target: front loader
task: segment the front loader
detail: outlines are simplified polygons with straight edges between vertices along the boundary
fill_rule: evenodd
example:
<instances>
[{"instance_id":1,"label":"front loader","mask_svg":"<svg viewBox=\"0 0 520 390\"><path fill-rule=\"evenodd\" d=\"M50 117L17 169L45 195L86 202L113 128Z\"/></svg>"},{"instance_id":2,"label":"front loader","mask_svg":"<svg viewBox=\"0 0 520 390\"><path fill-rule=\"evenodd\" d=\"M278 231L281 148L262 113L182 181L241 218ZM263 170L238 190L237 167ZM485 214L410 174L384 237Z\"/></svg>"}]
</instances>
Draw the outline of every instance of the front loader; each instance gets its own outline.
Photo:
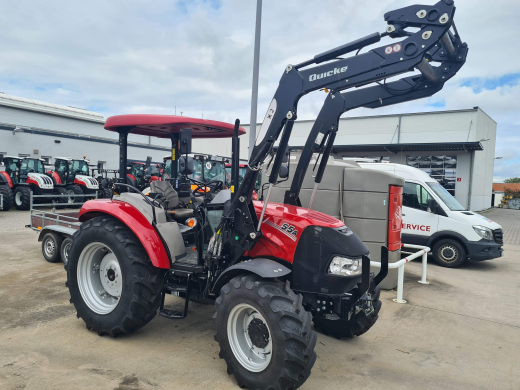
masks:
<instances>
[{"instance_id":1,"label":"front loader","mask_svg":"<svg viewBox=\"0 0 520 390\"><path fill-rule=\"evenodd\" d=\"M161 316L171 319L186 318L191 294L215 299L215 339L220 345L220 355L240 386L255 389L294 389L302 385L309 376L316 357L314 349L318 337L312 328L312 321L333 321L352 336L364 334L375 323L381 304L378 285L388 272L388 248L381 247L381 271L375 276L370 273L370 255L367 246L340 220L299 205L297 191L292 191L284 203L269 203L270 192L277 181L296 115L298 100L307 93L324 88L331 89L328 99L337 99L339 91L380 83L382 90L371 90L380 104L397 100L402 93L415 92L409 99L422 97L418 88L440 88L459 68L444 65L451 61L465 62L468 47L461 42L453 22L455 8L452 0L443 0L432 6L416 5L389 12L384 16L388 26L384 34L376 33L318 55L300 64L287 66L259 132L242 183L234 174L232 190L223 190L198 202L192 211L194 222L185 224L175 219L181 197L191 198L198 195L191 191L189 175L192 171L186 158L179 176L157 186L146 197L126 181L127 141L129 133L172 139L172 163L177 164L179 154L189 154L191 137L239 135L239 120L233 125L213 121L165 115L125 115L107 118L105 129L119 132L120 174L113 198L86 202L80 212L81 229L76 233L69 254L67 277L71 300L89 330L112 336L134 332L152 320L158 309ZM252 197L259 170L280 137L280 144L272 163L267 194L263 202L253 202ZM337 129L332 123L315 137L311 135L301 155L313 154L317 149L328 159ZM166 309L165 294L173 294L184 298L183 310ZM418 69L417 75L396 83L407 83L407 90L399 84L386 83L385 79ZM358 54L363 47L379 42L384 37L405 39ZM370 88L366 87L346 94L347 98L360 99L358 94ZM239 167L238 154L234 150L232 166ZM295 178L304 174L307 164L295 171ZM317 178L322 177L326 164L320 163ZM172 174L176 174L178 166L172 166ZM355 51L357 55L339 57Z\"/></svg>"}]
</instances>

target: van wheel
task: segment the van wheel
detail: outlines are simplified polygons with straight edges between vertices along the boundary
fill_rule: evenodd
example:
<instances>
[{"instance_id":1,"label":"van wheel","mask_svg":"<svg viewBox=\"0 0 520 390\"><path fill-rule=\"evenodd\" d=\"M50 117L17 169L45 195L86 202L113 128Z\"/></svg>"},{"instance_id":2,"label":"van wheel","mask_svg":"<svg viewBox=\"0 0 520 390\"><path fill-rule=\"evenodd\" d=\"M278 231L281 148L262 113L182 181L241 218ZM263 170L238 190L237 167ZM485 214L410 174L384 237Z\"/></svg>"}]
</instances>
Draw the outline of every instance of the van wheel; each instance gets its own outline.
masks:
<instances>
[{"instance_id":1,"label":"van wheel","mask_svg":"<svg viewBox=\"0 0 520 390\"><path fill-rule=\"evenodd\" d=\"M466 259L467 255L466 251L463 245L456 241L452 239L442 239L435 243L432 250L433 257L435 262L439 265L444 267L453 268L458 267L464 263Z\"/></svg>"}]
</instances>

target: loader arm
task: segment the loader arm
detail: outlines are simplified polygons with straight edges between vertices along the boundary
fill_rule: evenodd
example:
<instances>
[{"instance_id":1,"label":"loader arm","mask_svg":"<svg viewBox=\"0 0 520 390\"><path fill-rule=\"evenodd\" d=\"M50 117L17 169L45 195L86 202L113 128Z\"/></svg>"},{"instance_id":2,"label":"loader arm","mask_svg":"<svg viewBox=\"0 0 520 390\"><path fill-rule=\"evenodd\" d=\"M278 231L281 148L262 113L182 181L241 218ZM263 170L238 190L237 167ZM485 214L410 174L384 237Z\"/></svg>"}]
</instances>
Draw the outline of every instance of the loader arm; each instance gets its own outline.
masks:
<instances>
[{"instance_id":1,"label":"loader arm","mask_svg":"<svg viewBox=\"0 0 520 390\"><path fill-rule=\"evenodd\" d=\"M461 42L457 35L453 46L457 49L457 56L461 59L451 60L443 54L443 48L437 46L432 50L433 54L427 53L432 62L440 62L439 66L433 68L433 75L437 78L438 82L432 85L425 76L412 76L393 82L341 93L337 91L331 91L328 95L322 108L310 132L302 152L289 189L285 194L284 203L300 206L299 195L307 169L314 153L322 153L320 163L315 178L315 184L320 183L330 154L341 115L350 110L361 107L370 108L377 108L432 96L443 88L445 82L454 76L464 64L467 56L468 48L466 44Z\"/></svg>"},{"instance_id":2,"label":"loader arm","mask_svg":"<svg viewBox=\"0 0 520 390\"><path fill-rule=\"evenodd\" d=\"M453 0L442 0L432 6L420 5L410 6L386 13L384 17L389 26L384 33L375 33L320 54L309 60L299 64L287 66L264 119L249 160L248 168L241 185L226 208L222 222L223 240L235 248L232 262L236 261L244 251L250 249L261 235L260 226L265 210L265 206L258 220L252 205L252 196L259 169L276 141L282 134L269 179L269 188L265 205L268 201L270 190L278 178L278 174L297 113L297 105L300 98L307 93L324 88L331 89L329 99L335 98L339 91L362 86L417 69L421 72L425 88L433 88L444 79L439 79L439 69L431 66L428 61L434 58L431 53L436 53L442 49L446 58L456 62L463 62L466 56L456 48L458 33L453 34L448 30L452 27L455 8ZM395 38L406 37L399 42L373 49L365 53L344 58L338 57L378 42L385 36ZM387 94L382 95L385 100L398 102L395 95L389 92L388 86L375 86ZM405 79L394 82L392 88L402 89L403 84L413 88L414 81ZM414 32L405 31L408 27L419 28ZM361 94L352 96L353 99L363 98ZM372 103L374 99L368 99L364 104ZM361 106L353 101L352 106Z\"/></svg>"}]
</instances>

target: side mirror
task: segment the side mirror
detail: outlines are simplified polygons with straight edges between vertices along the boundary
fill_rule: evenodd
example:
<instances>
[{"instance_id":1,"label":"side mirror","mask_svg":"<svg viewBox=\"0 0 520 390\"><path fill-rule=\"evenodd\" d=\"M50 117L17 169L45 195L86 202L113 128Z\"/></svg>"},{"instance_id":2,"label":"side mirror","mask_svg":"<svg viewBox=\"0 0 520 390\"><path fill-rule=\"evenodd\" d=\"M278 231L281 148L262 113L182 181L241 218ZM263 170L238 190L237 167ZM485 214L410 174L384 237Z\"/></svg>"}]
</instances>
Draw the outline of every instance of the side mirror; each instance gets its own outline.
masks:
<instances>
[{"instance_id":1,"label":"side mirror","mask_svg":"<svg viewBox=\"0 0 520 390\"><path fill-rule=\"evenodd\" d=\"M431 198L430 198L427 205L428 207L428 211L434 214L437 214L439 206L435 199Z\"/></svg>"},{"instance_id":2,"label":"side mirror","mask_svg":"<svg viewBox=\"0 0 520 390\"><path fill-rule=\"evenodd\" d=\"M194 173L194 160L193 158L188 156L188 157L183 156L179 158L179 173L182 175L190 175Z\"/></svg>"},{"instance_id":3,"label":"side mirror","mask_svg":"<svg viewBox=\"0 0 520 390\"><path fill-rule=\"evenodd\" d=\"M279 173L279 177L283 179L284 179L288 178L289 174L289 168L287 164L282 164L280 167Z\"/></svg>"},{"instance_id":4,"label":"side mirror","mask_svg":"<svg viewBox=\"0 0 520 390\"><path fill-rule=\"evenodd\" d=\"M179 151L181 155L191 153L192 143L192 130L190 129L181 129L180 131L179 144Z\"/></svg>"}]
</instances>

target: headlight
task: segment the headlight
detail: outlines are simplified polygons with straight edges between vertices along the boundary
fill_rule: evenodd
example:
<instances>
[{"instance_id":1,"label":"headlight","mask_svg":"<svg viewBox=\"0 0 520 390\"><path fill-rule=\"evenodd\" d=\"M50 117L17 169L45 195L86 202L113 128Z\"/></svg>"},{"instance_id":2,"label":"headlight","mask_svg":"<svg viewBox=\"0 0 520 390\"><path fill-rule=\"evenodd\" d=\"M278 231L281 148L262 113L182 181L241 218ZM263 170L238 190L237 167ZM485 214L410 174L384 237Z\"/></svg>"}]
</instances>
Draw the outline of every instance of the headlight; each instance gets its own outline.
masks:
<instances>
[{"instance_id":1,"label":"headlight","mask_svg":"<svg viewBox=\"0 0 520 390\"><path fill-rule=\"evenodd\" d=\"M478 235L487 240L493 240L493 235L491 229L481 226L477 225L479 226L473 226L473 228Z\"/></svg>"},{"instance_id":2,"label":"headlight","mask_svg":"<svg viewBox=\"0 0 520 390\"><path fill-rule=\"evenodd\" d=\"M343 276L357 275L362 273L361 263L361 259L350 259L343 257L335 256L332 260L330 264L328 273L331 274Z\"/></svg>"}]
</instances>

